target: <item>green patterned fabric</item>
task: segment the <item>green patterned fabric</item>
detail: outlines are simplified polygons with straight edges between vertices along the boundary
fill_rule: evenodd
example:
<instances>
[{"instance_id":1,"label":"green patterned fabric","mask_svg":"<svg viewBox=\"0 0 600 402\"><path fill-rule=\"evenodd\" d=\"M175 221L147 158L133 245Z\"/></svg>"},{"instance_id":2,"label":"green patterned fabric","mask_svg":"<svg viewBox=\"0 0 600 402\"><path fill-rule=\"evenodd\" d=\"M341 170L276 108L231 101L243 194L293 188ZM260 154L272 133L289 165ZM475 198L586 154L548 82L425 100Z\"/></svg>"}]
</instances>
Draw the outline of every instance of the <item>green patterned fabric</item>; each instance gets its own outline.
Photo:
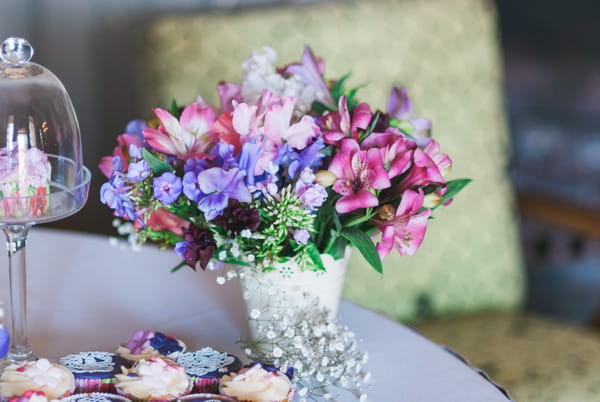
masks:
<instances>
[{"instance_id":1,"label":"green patterned fabric","mask_svg":"<svg viewBox=\"0 0 600 402\"><path fill-rule=\"evenodd\" d=\"M215 85L218 80L241 81L241 64L253 50L268 44L277 50L282 62L299 60L305 42L326 60L326 76L338 77L350 71L352 84L369 83L360 92L360 98L384 108L392 84L406 86L416 107L415 116L433 119L434 136L455 162L451 178L469 177L474 180L449 207L439 209L430 224L424 244L415 257L401 257L391 254L385 262L382 280L356 252L351 260L344 297L397 319L411 320L419 316L481 310L485 308L510 309L520 305L524 284L515 220L512 211L512 196L505 170L508 156L507 137L500 87L500 68L494 10L486 0L386 0L262 8L229 12L217 12L165 18L152 25L143 40L144 55L141 87L144 92L140 116L146 116L157 105L168 106L174 97L181 103L191 102L198 94L211 101L216 101Z\"/></svg>"},{"instance_id":2,"label":"green patterned fabric","mask_svg":"<svg viewBox=\"0 0 600 402\"><path fill-rule=\"evenodd\" d=\"M600 381L597 376L600 371L600 337L597 333L563 325L539 318L520 314L501 313L499 314L479 314L427 322L417 325L417 329L432 340L448 346L456 352L468 358L470 364L485 371L493 380L508 389L515 401L544 401L551 402L600 401Z\"/></svg>"}]
</instances>

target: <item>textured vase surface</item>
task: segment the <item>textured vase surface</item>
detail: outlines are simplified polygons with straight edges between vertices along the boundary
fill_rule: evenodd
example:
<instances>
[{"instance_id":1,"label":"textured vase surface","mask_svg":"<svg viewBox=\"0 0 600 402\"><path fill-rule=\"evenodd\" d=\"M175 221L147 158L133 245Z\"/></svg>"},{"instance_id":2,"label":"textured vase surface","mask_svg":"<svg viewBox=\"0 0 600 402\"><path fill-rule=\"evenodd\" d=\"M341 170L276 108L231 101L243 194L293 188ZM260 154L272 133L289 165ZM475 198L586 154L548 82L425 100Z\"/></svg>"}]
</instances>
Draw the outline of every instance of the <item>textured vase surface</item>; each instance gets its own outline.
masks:
<instances>
[{"instance_id":1,"label":"textured vase surface","mask_svg":"<svg viewBox=\"0 0 600 402\"><path fill-rule=\"evenodd\" d=\"M264 273L257 269L244 267L239 269L241 290L246 309L251 337L257 340L257 325L260 320L270 320L274 314L291 315L299 309L306 309L318 299L318 305L328 309L331 318L336 317L346 272L350 249L347 249L345 257L336 261L329 253L320 255L327 271L301 271L295 261L289 261L285 263L278 263L275 270Z\"/></svg>"}]
</instances>

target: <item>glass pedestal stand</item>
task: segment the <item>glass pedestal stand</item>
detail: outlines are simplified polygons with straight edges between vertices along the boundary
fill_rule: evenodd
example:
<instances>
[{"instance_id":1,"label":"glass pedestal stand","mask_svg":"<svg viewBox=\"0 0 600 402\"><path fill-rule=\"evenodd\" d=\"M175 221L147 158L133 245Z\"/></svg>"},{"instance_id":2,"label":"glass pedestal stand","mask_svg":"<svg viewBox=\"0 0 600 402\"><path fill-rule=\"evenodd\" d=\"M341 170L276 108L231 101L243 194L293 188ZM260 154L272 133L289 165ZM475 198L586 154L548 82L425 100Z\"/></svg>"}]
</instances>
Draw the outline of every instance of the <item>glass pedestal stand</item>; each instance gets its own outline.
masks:
<instances>
[{"instance_id":1,"label":"glass pedestal stand","mask_svg":"<svg viewBox=\"0 0 600 402\"><path fill-rule=\"evenodd\" d=\"M6 357L7 360L13 363L37 359L29 346L27 318L26 275L26 241L30 226L29 224L15 224L13 225L3 225L2 228L5 234L9 265L10 301L12 313L11 316L11 341L8 355Z\"/></svg>"}]
</instances>

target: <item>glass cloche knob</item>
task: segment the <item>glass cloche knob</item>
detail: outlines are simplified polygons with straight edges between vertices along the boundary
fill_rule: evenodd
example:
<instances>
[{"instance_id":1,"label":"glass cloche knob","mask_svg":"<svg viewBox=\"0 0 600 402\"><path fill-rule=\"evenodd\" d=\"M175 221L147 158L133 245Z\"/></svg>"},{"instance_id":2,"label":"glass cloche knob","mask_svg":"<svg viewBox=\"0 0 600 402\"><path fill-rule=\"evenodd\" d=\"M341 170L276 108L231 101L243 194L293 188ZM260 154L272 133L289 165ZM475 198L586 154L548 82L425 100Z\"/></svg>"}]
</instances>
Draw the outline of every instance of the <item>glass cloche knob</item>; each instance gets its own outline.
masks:
<instances>
[{"instance_id":1,"label":"glass cloche knob","mask_svg":"<svg viewBox=\"0 0 600 402\"><path fill-rule=\"evenodd\" d=\"M0 47L0 59L5 63L12 66L21 66L27 64L34 54L34 49L28 41L22 38L10 37L4 41Z\"/></svg>"}]
</instances>

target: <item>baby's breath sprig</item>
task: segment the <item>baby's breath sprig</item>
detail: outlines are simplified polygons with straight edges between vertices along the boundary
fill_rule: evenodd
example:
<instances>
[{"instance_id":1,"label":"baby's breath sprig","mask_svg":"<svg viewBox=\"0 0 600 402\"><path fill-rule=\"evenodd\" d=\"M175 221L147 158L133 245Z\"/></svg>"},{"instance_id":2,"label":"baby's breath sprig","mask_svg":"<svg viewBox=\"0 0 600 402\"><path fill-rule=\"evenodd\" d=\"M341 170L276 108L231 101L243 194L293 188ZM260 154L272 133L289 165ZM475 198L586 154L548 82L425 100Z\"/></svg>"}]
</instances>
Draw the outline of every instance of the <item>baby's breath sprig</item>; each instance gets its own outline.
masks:
<instances>
[{"instance_id":1,"label":"baby's breath sprig","mask_svg":"<svg viewBox=\"0 0 600 402\"><path fill-rule=\"evenodd\" d=\"M291 367L294 371L293 381L300 402L323 400L337 401L340 396L335 389L349 391L360 401L367 401L367 396L363 391L371 376L363 367L368 359L368 354L358 350L359 341L350 329L337 323L335 319L331 319L329 311L321 306L316 298L305 295L303 306L291 309L284 299L279 299L277 305L269 305L268 311L256 311L248 318L256 324L257 332L256 340L240 340L249 359L262 361L274 365L284 371Z\"/></svg>"}]
</instances>

